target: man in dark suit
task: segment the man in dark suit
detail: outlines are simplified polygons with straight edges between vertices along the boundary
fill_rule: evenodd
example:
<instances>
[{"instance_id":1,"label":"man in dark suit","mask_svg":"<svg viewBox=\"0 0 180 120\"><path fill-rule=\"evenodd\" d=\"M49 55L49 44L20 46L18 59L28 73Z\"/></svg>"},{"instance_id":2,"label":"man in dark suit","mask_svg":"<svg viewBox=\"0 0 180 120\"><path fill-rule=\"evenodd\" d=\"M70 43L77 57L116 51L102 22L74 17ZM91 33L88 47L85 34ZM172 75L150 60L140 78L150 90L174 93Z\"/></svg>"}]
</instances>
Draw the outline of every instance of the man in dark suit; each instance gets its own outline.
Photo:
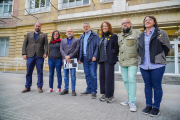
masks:
<instances>
[{"instance_id":1,"label":"man in dark suit","mask_svg":"<svg viewBox=\"0 0 180 120\"><path fill-rule=\"evenodd\" d=\"M73 31L71 28L68 28L66 32L67 36L68 37L61 40L60 49L61 54L64 60L65 59L66 59L68 63L72 61L69 59L76 58L78 57L79 48L79 44L80 46L79 40L78 38L74 38L73 35L74 32ZM68 94L69 84L69 71L70 69L71 77L71 82L72 96L76 96L75 88L76 80L76 68L65 69L63 64L64 71L64 75L65 89L59 94L61 95Z\"/></svg>"},{"instance_id":2,"label":"man in dark suit","mask_svg":"<svg viewBox=\"0 0 180 120\"><path fill-rule=\"evenodd\" d=\"M30 91L30 88L32 84L32 74L35 66L36 64L36 67L38 75L38 79L37 84L39 93L41 93L43 92L42 88L43 84L43 68L44 58L46 58L48 53L48 42L47 35L39 30L41 30L41 24L38 22L36 22L34 26L35 30L34 32L27 33L27 34L24 40L22 48L22 54L24 59L27 60L26 65L27 65L27 69L26 80L25 89L21 92L24 93Z\"/></svg>"}]
</instances>

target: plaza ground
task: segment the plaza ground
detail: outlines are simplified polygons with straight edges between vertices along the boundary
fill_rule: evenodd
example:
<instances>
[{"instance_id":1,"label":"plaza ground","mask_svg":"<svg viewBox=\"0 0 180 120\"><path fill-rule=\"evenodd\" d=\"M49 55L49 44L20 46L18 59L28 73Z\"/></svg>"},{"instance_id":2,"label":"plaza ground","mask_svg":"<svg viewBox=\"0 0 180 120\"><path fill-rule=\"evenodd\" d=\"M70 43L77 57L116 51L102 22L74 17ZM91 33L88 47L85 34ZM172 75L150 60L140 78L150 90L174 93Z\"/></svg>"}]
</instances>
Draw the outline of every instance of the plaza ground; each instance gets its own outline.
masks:
<instances>
[{"instance_id":1,"label":"plaza ground","mask_svg":"<svg viewBox=\"0 0 180 120\"><path fill-rule=\"evenodd\" d=\"M127 100L127 95L123 81L115 81L115 90L114 94L115 100L113 103L100 102L99 99L101 96L99 88L99 84L98 86L97 95L97 99L91 99L91 95L81 96L80 97L80 93L85 91L86 87L86 83L84 78L77 75L76 86L76 90L77 96L71 96L71 88L70 86L69 94L65 95L60 95L55 92L57 85L57 79L55 76L54 85L54 92L50 93L45 92L49 89L49 80L48 76L44 76L44 84L43 88L44 92L42 93L38 93L37 85L36 84L37 80L37 76L33 74L33 81L31 91L27 93L20 93L24 89L25 81L25 74L21 74L9 73L0 72L0 120L51 120L111 120L180 120L180 85L173 85L163 84L163 97L160 110L161 114L157 117L151 117L147 115L142 114L142 110L145 106L144 85L143 83L137 83L137 108L138 108L137 112L130 112L128 106L121 106L120 102ZM62 91L64 88L64 82L62 82Z\"/></svg>"}]
</instances>

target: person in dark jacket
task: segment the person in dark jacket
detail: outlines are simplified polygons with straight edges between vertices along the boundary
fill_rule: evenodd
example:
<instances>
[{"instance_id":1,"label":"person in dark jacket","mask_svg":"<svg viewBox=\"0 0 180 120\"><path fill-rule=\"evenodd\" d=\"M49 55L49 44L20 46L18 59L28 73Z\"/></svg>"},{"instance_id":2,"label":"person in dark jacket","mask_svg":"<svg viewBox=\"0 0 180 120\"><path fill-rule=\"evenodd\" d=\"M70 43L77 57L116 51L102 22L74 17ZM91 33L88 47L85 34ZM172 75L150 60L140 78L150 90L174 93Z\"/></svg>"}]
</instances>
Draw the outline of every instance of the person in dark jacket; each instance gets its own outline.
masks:
<instances>
[{"instance_id":1,"label":"person in dark jacket","mask_svg":"<svg viewBox=\"0 0 180 120\"><path fill-rule=\"evenodd\" d=\"M35 31L28 33L27 34L25 38L23 43L22 50L23 59L27 60L26 63L27 69L26 80L25 89L21 92L24 93L29 92L31 90L32 82L32 76L35 65L36 66L38 77L37 85L38 87L38 92L41 93L43 92L43 88L42 90L43 84L43 69L44 59L47 57L48 53L48 41L47 34L41 32L41 23L37 22L36 22L34 26Z\"/></svg>"},{"instance_id":2,"label":"person in dark jacket","mask_svg":"<svg viewBox=\"0 0 180 120\"><path fill-rule=\"evenodd\" d=\"M110 103L114 101L114 66L118 60L119 47L118 44L118 38L116 34L113 34L114 32L112 27L110 23L106 21L101 24L100 33L102 36L100 39L100 41L98 53L98 62L100 66L99 70L100 84L100 93L103 94L101 98L100 97L100 101L107 101L107 103Z\"/></svg>"},{"instance_id":3,"label":"person in dark jacket","mask_svg":"<svg viewBox=\"0 0 180 120\"><path fill-rule=\"evenodd\" d=\"M167 57L169 50L170 52L170 41L168 36L166 32L163 30L158 29L157 24L156 18L151 15L149 15L145 17L143 21L144 25L144 32L140 34L140 36L138 39L137 48L138 46L138 54L139 54L138 58L138 62L140 69L145 85L145 86L146 108L141 111L145 114L150 114L150 116L156 116L160 114L160 111L159 111L163 93L162 88L162 78L165 71L166 59L166 55ZM154 103L152 102L153 94L154 94ZM153 92L154 89L154 93Z\"/></svg>"},{"instance_id":4,"label":"person in dark jacket","mask_svg":"<svg viewBox=\"0 0 180 120\"><path fill-rule=\"evenodd\" d=\"M91 94L92 99L94 99L96 98L97 88L97 60L98 52L99 38L98 34L94 33L91 29L90 31L90 24L86 22L83 24L83 28L84 32L81 36L80 39L80 48L78 62L80 65L82 61L83 63L84 71L86 79L87 87L85 92L81 93L82 95Z\"/></svg>"},{"instance_id":5,"label":"person in dark jacket","mask_svg":"<svg viewBox=\"0 0 180 120\"><path fill-rule=\"evenodd\" d=\"M57 88L56 92L59 93L61 90L62 78L61 71L62 61L62 57L60 51L60 41L61 43L60 35L59 31L55 30L52 34L51 40L49 44L49 57L48 61L49 67L49 90L46 92L53 92L53 87L54 77L54 73L55 69L53 68L56 68L57 76L58 85Z\"/></svg>"}]
</instances>

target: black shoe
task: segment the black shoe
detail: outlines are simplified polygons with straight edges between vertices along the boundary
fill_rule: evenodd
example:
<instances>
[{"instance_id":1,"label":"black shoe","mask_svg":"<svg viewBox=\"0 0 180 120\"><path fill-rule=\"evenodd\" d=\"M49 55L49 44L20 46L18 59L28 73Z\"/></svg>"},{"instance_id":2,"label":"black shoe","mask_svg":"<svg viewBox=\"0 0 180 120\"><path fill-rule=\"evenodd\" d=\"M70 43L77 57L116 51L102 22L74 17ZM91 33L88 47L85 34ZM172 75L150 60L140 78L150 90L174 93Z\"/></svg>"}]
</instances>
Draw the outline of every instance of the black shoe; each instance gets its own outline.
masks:
<instances>
[{"instance_id":1,"label":"black shoe","mask_svg":"<svg viewBox=\"0 0 180 120\"><path fill-rule=\"evenodd\" d=\"M102 96L99 100L103 102L107 100L106 99L105 94L103 95Z\"/></svg>"},{"instance_id":2,"label":"black shoe","mask_svg":"<svg viewBox=\"0 0 180 120\"><path fill-rule=\"evenodd\" d=\"M91 96L92 99L96 99L96 93L92 93Z\"/></svg>"},{"instance_id":3,"label":"black shoe","mask_svg":"<svg viewBox=\"0 0 180 120\"><path fill-rule=\"evenodd\" d=\"M145 107L147 108L143 109L142 113L147 115L148 114L149 114L152 109L152 107L151 106L147 106Z\"/></svg>"},{"instance_id":4,"label":"black shoe","mask_svg":"<svg viewBox=\"0 0 180 120\"><path fill-rule=\"evenodd\" d=\"M76 96L76 94L75 90L72 90L72 96Z\"/></svg>"},{"instance_id":5,"label":"black shoe","mask_svg":"<svg viewBox=\"0 0 180 120\"><path fill-rule=\"evenodd\" d=\"M108 98L106 98L107 103L111 103L115 100L113 95L112 97Z\"/></svg>"},{"instance_id":6,"label":"black shoe","mask_svg":"<svg viewBox=\"0 0 180 120\"><path fill-rule=\"evenodd\" d=\"M58 94L61 95L68 94L68 90L65 89Z\"/></svg>"},{"instance_id":7,"label":"black shoe","mask_svg":"<svg viewBox=\"0 0 180 120\"><path fill-rule=\"evenodd\" d=\"M86 91L80 94L83 95L92 94Z\"/></svg>"},{"instance_id":8,"label":"black shoe","mask_svg":"<svg viewBox=\"0 0 180 120\"><path fill-rule=\"evenodd\" d=\"M151 118L152 117L157 116L160 114L160 110L156 108L153 108L151 112L150 113Z\"/></svg>"}]
</instances>

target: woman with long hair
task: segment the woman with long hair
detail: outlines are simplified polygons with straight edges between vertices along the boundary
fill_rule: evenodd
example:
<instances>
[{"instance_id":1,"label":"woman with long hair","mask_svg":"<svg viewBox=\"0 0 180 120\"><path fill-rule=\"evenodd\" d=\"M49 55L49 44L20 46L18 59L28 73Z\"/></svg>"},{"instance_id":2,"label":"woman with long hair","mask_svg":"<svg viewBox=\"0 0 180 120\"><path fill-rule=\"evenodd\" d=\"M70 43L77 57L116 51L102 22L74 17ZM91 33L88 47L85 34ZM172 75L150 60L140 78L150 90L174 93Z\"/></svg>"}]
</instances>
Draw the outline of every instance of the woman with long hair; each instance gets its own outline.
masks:
<instances>
[{"instance_id":1,"label":"woman with long hair","mask_svg":"<svg viewBox=\"0 0 180 120\"><path fill-rule=\"evenodd\" d=\"M54 77L54 73L56 67L57 78L58 84L56 92L59 93L61 90L62 78L61 71L62 61L62 57L60 51L60 41L61 43L60 35L59 31L55 30L52 34L51 40L49 44L49 56L48 60L49 68L49 90L46 92L53 92L53 87Z\"/></svg>"},{"instance_id":2,"label":"woman with long hair","mask_svg":"<svg viewBox=\"0 0 180 120\"><path fill-rule=\"evenodd\" d=\"M138 62L140 69L145 85L145 89L146 107L142 112L145 114L149 114L152 116L156 116L160 114L160 111L159 111L163 93L162 88L162 78L165 71L166 61L166 55L167 57L169 50L170 52L170 42L169 38L167 34L164 30L159 29L157 25L157 21L155 17L151 15L149 15L144 18L143 22L144 26L144 32L139 35L137 47L138 47L138 54L139 54L138 58ZM154 104L152 100L154 94Z\"/></svg>"},{"instance_id":3,"label":"woman with long hair","mask_svg":"<svg viewBox=\"0 0 180 120\"><path fill-rule=\"evenodd\" d=\"M117 35L115 34L114 33L113 29L110 23L106 21L102 23L100 29L100 33L102 36L100 40L99 48L98 53L98 62L100 66L99 70L100 84L100 93L103 94L101 98L100 97L100 101L107 101L107 103L110 103L114 101L114 66L118 60L118 56L117 58L119 52L118 39Z\"/></svg>"}]
</instances>

